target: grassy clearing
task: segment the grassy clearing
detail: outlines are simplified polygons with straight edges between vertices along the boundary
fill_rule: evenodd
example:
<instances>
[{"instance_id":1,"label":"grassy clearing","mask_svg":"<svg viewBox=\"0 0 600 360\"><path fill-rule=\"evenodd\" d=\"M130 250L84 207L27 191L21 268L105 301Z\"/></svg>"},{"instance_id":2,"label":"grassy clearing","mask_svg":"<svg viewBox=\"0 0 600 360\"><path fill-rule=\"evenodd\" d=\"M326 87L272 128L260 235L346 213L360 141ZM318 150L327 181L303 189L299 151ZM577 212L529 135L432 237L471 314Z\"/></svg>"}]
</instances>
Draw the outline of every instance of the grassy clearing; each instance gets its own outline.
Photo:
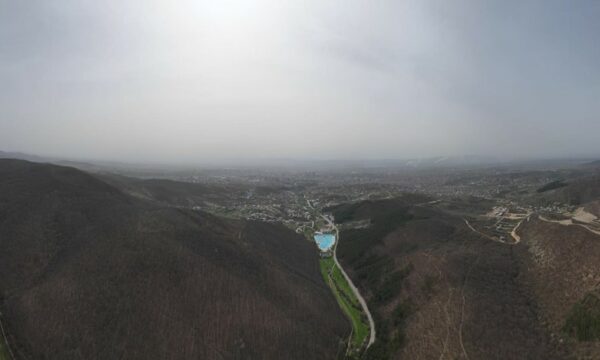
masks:
<instances>
[{"instance_id":1,"label":"grassy clearing","mask_svg":"<svg viewBox=\"0 0 600 360\"><path fill-rule=\"evenodd\" d=\"M338 266L333 266L333 269L331 273L334 282L337 286L345 294L347 294L347 299L350 304L351 305L356 308L362 308L358 300L355 296L346 280L340 270ZM335 264L333 260L331 260L331 264Z\"/></svg>"},{"instance_id":2,"label":"grassy clearing","mask_svg":"<svg viewBox=\"0 0 600 360\"><path fill-rule=\"evenodd\" d=\"M332 258L320 259L320 264L321 272L325 280L330 285L339 304L342 309L350 319L353 327L352 338L352 349L360 349L369 334L369 327L364 318L362 310L358 301L344 277Z\"/></svg>"},{"instance_id":3,"label":"grassy clearing","mask_svg":"<svg viewBox=\"0 0 600 360\"><path fill-rule=\"evenodd\" d=\"M6 344L5 344L3 339L0 339L0 360L11 360L10 356L7 349Z\"/></svg>"}]
</instances>

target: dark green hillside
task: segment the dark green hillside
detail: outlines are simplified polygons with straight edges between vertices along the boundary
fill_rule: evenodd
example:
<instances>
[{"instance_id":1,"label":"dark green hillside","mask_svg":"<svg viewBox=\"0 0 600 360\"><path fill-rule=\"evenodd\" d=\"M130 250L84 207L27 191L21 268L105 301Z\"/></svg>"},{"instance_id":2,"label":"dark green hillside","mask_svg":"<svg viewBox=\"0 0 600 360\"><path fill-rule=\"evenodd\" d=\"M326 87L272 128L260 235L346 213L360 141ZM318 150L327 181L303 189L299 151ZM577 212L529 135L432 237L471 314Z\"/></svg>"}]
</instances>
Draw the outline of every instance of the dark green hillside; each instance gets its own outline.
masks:
<instances>
[{"instance_id":1,"label":"dark green hillside","mask_svg":"<svg viewBox=\"0 0 600 360\"><path fill-rule=\"evenodd\" d=\"M389 216L388 212L391 210L396 210L399 208L405 208L411 205L428 202L432 199L426 195L418 194L405 194L402 196L397 198L385 200L370 200L353 203L342 204L324 209L325 212L329 212L333 214L336 222L341 223L352 221L368 219L372 219L382 215Z\"/></svg>"},{"instance_id":2,"label":"dark green hillside","mask_svg":"<svg viewBox=\"0 0 600 360\"><path fill-rule=\"evenodd\" d=\"M542 193L548 191L558 189L564 187L568 185L567 183L561 180L557 180L546 184L536 190L538 193Z\"/></svg>"},{"instance_id":3,"label":"dark green hillside","mask_svg":"<svg viewBox=\"0 0 600 360\"><path fill-rule=\"evenodd\" d=\"M314 246L286 228L262 223L227 220L209 214L158 206L126 195L94 177L75 169L13 160L0 160L0 277L1 309L12 346L23 359L332 359L350 332L348 323L321 277Z\"/></svg>"},{"instance_id":4,"label":"dark green hillside","mask_svg":"<svg viewBox=\"0 0 600 360\"><path fill-rule=\"evenodd\" d=\"M579 178L572 180L567 184L560 183L560 186L555 191L542 194L542 199L548 202L557 202L575 205L583 205L589 202L598 200L600 197L600 176L596 175ZM549 186L554 183L550 183L545 186Z\"/></svg>"}]
</instances>

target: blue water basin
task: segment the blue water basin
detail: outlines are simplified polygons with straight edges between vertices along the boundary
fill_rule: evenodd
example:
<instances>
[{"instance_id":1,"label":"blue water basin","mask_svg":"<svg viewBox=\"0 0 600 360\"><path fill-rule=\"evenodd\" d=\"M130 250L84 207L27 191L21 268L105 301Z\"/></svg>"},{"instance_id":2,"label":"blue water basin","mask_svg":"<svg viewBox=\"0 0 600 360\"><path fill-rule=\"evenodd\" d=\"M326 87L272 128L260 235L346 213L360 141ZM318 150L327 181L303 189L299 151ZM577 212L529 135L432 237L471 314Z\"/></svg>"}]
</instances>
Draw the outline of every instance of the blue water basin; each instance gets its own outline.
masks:
<instances>
[{"instance_id":1,"label":"blue water basin","mask_svg":"<svg viewBox=\"0 0 600 360\"><path fill-rule=\"evenodd\" d=\"M321 251L326 251L330 249L335 243L335 234L316 234L315 233L314 238L318 246Z\"/></svg>"}]
</instances>

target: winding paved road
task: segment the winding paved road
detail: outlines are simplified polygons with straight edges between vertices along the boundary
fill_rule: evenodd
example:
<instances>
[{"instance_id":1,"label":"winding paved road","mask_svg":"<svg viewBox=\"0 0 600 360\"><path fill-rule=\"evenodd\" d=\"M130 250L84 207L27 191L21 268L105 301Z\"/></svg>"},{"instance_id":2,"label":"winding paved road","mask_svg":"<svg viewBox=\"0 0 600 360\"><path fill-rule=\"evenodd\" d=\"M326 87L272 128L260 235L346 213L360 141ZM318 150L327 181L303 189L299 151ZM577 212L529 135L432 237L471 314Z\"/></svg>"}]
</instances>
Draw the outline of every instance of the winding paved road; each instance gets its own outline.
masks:
<instances>
[{"instance_id":1,"label":"winding paved road","mask_svg":"<svg viewBox=\"0 0 600 360\"><path fill-rule=\"evenodd\" d=\"M593 229L586 225L578 223L574 223L572 219L562 220L551 220L541 215L538 215L538 218L543 221L551 223L556 223L565 226L579 226L584 228L590 232L597 235L600 235L600 231L596 230Z\"/></svg>"},{"instance_id":2,"label":"winding paved road","mask_svg":"<svg viewBox=\"0 0 600 360\"><path fill-rule=\"evenodd\" d=\"M340 240L339 231L337 227L327 216L321 215L336 231L336 242L334 247L333 256L334 261L339 268L342 274L348 283L350 287L360 303L362 308L368 319L370 330L370 335L369 340L367 345L367 349L375 342L376 336L375 324L372 316L369 310L366 302L356 287L339 262L337 256L337 246Z\"/></svg>"}]
</instances>

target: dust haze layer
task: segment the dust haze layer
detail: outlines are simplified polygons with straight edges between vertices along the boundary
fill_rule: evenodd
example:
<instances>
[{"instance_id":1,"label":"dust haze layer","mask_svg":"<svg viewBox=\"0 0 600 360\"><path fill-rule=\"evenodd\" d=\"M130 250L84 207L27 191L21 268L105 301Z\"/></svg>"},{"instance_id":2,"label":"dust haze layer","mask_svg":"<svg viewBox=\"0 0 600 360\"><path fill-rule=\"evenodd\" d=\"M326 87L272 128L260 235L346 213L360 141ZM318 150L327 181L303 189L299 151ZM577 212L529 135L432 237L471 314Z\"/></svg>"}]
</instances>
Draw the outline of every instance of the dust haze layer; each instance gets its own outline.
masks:
<instances>
[{"instance_id":1,"label":"dust haze layer","mask_svg":"<svg viewBox=\"0 0 600 360\"><path fill-rule=\"evenodd\" d=\"M600 81L599 2L582 1L575 4L556 1L504 2L384 1L374 4L355 1L284 3L270 0L209 2L205 1L86 2L41 0L22 2L0 1L0 141L3 149L47 155L134 161L193 161L203 159L286 157L295 158L389 158L468 154L518 156L568 156L599 153L597 145Z\"/></svg>"}]
</instances>

